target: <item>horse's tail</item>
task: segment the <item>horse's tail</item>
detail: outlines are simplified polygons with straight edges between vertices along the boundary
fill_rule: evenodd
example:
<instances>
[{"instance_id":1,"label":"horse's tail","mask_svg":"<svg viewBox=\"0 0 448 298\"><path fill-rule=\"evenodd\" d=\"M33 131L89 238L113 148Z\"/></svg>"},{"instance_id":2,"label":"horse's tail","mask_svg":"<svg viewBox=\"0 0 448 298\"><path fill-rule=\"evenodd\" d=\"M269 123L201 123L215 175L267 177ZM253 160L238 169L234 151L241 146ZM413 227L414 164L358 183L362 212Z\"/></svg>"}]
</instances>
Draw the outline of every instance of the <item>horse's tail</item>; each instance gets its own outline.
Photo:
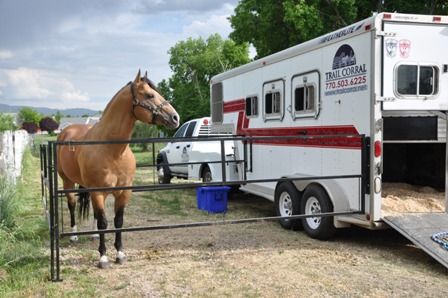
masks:
<instances>
[{"instance_id":1,"label":"horse's tail","mask_svg":"<svg viewBox=\"0 0 448 298\"><path fill-rule=\"evenodd\" d=\"M90 193L88 192L80 192L78 202L79 200L79 212L78 214L79 220L87 219L89 217L90 205ZM84 187L80 185L79 184L79 189L84 189Z\"/></svg>"}]
</instances>

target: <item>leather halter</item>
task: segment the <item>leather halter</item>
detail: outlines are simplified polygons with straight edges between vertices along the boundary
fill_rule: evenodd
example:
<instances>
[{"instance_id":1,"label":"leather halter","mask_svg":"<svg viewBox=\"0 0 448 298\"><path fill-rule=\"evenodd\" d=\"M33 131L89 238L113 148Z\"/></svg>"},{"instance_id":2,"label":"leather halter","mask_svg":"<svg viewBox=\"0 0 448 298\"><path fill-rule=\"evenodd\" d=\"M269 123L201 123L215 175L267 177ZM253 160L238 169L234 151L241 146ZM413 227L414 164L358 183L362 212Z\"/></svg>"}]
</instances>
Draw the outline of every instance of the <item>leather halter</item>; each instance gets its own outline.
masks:
<instances>
[{"instance_id":1,"label":"leather halter","mask_svg":"<svg viewBox=\"0 0 448 298\"><path fill-rule=\"evenodd\" d=\"M158 116L162 117L163 120L167 121L169 120L166 116L161 113L162 107L170 103L166 100L163 100L159 105L151 104L147 104L149 103L139 101L136 96L134 89L134 83L129 81L128 85L130 85L132 97L132 102L133 108L132 106L132 111L135 117L135 113L134 111L137 106L139 106L153 113L153 120Z\"/></svg>"}]
</instances>

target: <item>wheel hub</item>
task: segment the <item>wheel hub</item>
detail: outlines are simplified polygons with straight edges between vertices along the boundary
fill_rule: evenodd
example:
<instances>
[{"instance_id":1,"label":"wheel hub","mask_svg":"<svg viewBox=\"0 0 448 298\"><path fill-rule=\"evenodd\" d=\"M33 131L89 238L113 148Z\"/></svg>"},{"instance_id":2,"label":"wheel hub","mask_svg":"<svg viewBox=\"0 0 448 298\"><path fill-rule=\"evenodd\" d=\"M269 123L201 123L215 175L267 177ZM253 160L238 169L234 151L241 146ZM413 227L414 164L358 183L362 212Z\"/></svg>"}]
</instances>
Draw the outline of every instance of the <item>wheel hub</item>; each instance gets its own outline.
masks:
<instances>
[{"instance_id":1,"label":"wheel hub","mask_svg":"<svg viewBox=\"0 0 448 298\"><path fill-rule=\"evenodd\" d=\"M314 197L309 197L306 203L305 208L305 214L317 214L321 213L321 207L319 201ZM321 221L321 217L312 217L310 218L306 218L306 221L309 227L313 229L317 229L320 225Z\"/></svg>"}]
</instances>

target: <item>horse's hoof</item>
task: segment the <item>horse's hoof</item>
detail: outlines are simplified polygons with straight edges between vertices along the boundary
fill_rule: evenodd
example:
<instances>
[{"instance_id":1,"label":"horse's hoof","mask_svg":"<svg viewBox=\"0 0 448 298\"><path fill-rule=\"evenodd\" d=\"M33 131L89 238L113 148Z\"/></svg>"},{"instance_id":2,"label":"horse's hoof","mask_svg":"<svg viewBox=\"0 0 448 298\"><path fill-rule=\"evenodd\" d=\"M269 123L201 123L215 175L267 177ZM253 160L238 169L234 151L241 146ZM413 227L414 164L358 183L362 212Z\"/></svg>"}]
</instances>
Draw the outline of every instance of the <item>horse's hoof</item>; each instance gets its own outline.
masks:
<instances>
[{"instance_id":1,"label":"horse's hoof","mask_svg":"<svg viewBox=\"0 0 448 298\"><path fill-rule=\"evenodd\" d=\"M107 256L103 255L100 259L98 264L98 268L102 269L106 269L110 267L110 264L108 260Z\"/></svg>"},{"instance_id":2,"label":"horse's hoof","mask_svg":"<svg viewBox=\"0 0 448 298\"><path fill-rule=\"evenodd\" d=\"M78 240L78 236L71 236L70 239L71 242L74 243L78 242L79 238Z\"/></svg>"},{"instance_id":3,"label":"horse's hoof","mask_svg":"<svg viewBox=\"0 0 448 298\"><path fill-rule=\"evenodd\" d=\"M126 256L123 252L119 251L118 253L117 251L116 264L117 264L121 265L125 263L127 261L127 257Z\"/></svg>"}]
</instances>

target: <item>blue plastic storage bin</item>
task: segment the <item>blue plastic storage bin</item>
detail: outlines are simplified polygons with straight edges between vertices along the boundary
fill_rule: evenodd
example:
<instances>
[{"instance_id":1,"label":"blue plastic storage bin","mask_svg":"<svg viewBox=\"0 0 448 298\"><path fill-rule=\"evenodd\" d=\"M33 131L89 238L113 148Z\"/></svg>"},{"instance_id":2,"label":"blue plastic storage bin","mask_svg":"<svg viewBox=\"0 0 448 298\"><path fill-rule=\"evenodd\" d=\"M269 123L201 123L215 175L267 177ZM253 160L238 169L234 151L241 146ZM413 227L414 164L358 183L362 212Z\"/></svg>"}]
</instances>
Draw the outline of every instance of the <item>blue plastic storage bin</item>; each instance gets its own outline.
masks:
<instances>
[{"instance_id":1,"label":"blue plastic storage bin","mask_svg":"<svg viewBox=\"0 0 448 298\"><path fill-rule=\"evenodd\" d=\"M217 187L199 187L196 189L197 199L197 205L198 209L207 211L211 213L222 213L227 211L228 192L231 188L227 186L219 186Z\"/></svg>"}]
</instances>

